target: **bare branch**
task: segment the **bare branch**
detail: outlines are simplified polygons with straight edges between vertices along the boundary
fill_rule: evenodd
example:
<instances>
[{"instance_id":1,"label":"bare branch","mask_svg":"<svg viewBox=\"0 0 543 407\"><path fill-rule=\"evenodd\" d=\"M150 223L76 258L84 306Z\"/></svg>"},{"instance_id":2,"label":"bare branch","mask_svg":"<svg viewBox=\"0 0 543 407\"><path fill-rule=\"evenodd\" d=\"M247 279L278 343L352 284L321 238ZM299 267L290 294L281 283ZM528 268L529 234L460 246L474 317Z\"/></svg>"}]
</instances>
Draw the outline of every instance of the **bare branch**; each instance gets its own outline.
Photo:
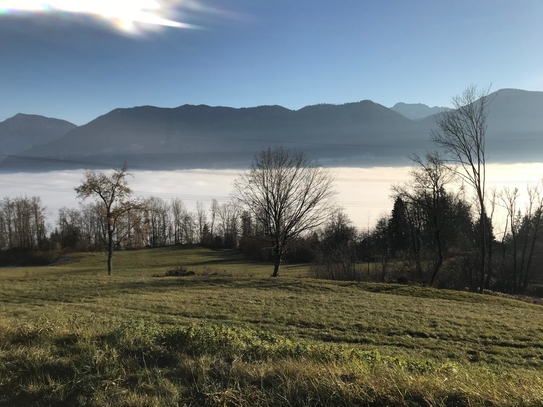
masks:
<instances>
[{"instance_id":1,"label":"bare branch","mask_svg":"<svg viewBox=\"0 0 543 407\"><path fill-rule=\"evenodd\" d=\"M276 262L273 276L277 276L280 261L286 247L297 237L306 232L323 224L329 218L332 199L334 195L332 188L333 180L328 171L311 163L304 154L278 148L274 150L268 149L257 154L249 171L241 175L234 185L236 201L247 209L263 227L265 234L270 238L275 254Z\"/></svg>"}]
</instances>

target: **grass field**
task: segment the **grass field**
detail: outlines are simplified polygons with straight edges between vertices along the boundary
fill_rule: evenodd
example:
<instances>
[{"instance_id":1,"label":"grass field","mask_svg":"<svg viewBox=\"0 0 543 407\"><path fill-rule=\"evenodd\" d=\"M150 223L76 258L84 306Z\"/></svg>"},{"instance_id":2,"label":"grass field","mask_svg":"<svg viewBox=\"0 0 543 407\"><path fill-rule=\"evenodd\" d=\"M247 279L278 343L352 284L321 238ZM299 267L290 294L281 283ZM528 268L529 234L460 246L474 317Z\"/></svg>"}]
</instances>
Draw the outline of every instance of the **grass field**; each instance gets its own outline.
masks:
<instances>
[{"instance_id":1,"label":"grass field","mask_svg":"<svg viewBox=\"0 0 543 407\"><path fill-rule=\"evenodd\" d=\"M412 286L310 280L306 266L284 267L280 279L270 279L271 265L246 262L237 253L178 247L115 253L113 277L106 276L104 253L75 254L53 266L34 268L5 268L0 270L0 406L181 406L185 405L328 406L342 405L393 406L543 406L543 306L508 299ZM158 277L179 264L196 273L192 277Z\"/></svg>"}]
</instances>

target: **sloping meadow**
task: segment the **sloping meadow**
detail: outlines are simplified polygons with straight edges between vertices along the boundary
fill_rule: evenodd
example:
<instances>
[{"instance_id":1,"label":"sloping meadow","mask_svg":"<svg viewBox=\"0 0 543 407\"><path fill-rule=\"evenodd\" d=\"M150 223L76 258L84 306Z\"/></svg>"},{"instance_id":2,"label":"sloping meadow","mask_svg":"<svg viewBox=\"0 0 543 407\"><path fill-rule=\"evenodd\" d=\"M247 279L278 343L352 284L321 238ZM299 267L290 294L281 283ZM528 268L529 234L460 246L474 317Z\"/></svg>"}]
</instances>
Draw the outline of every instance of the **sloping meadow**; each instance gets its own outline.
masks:
<instances>
[{"instance_id":1,"label":"sloping meadow","mask_svg":"<svg viewBox=\"0 0 543 407\"><path fill-rule=\"evenodd\" d=\"M286 269L280 279L269 279L270 265L246 263L234 253L179 248L117 253L117 273L109 278L104 275L102 255L77 255L53 267L0 270L0 406L279 406L335 406L339 405L400 406L540 406L543 402L543 307L502 298L408 286L318 281L307 279L303 268ZM157 277L179 262L196 274L188 277Z\"/></svg>"}]
</instances>

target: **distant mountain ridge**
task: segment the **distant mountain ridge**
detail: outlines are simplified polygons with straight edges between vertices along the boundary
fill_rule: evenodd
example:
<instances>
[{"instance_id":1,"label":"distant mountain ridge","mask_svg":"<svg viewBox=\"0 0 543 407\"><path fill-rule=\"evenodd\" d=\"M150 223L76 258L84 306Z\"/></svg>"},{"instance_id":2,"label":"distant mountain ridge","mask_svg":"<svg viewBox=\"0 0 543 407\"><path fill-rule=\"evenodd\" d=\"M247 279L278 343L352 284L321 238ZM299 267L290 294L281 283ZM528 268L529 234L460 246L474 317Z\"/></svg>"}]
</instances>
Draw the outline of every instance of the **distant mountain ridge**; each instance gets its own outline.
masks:
<instances>
[{"instance_id":1,"label":"distant mountain ridge","mask_svg":"<svg viewBox=\"0 0 543 407\"><path fill-rule=\"evenodd\" d=\"M51 142L58 139L77 127L76 125L67 121L36 115L18 114L13 117L6 120L0 123L0 154L6 155L13 154L19 154L33 147ZM0 159L4 158L0 155Z\"/></svg>"},{"instance_id":2,"label":"distant mountain ridge","mask_svg":"<svg viewBox=\"0 0 543 407\"><path fill-rule=\"evenodd\" d=\"M326 166L389 166L407 165L411 154L422 155L433 147L430 141L430 131L435 128L435 118L431 116L422 119L412 120L393 110L368 100L359 102L336 105L324 104L308 106L298 110L290 110L280 106L263 106L248 108L239 108L185 105L175 108L161 108L150 106L116 109L82 126L73 128L64 135L45 143L33 146L24 152L26 159L8 158L0 166L3 171L38 171L60 169L119 167L123 163L134 169L247 168L255 154L263 148L282 146L303 151ZM491 94L487 143L488 156L490 160L526 162L540 160L543 153L543 93L506 89Z\"/></svg>"},{"instance_id":3,"label":"distant mountain ridge","mask_svg":"<svg viewBox=\"0 0 543 407\"><path fill-rule=\"evenodd\" d=\"M363 101L341 105L313 105L295 111L276 106L263 106L251 108L237 108L185 105L175 108L162 108L147 106L124 109L116 109L88 123L69 132L63 137L46 144L32 148L25 152L26 156L41 158L34 162L35 170L42 169L48 158L53 168L62 167L62 161L93 164L119 165L124 162L133 167L156 169L199 168L245 168L256 152L264 148L280 146L302 150L311 157L327 162L333 161L342 162L348 159L362 159L370 163L380 156L398 157L397 149L409 149L413 140L420 136L420 125L385 107L370 101ZM29 170L31 160L20 161L14 158L4 163L3 170L22 166ZM397 138L401 132L403 140Z\"/></svg>"},{"instance_id":4,"label":"distant mountain ridge","mask_svg":"<svg viewBox=\"0 0 543 407\"><path fill-rule=\"evenodd\" d=\"M420 103L411 104L400 102L394 105L391 109L401 114L410 119L415 120L422 119L439 113L443 111L447 110L447 108L438 106L430 107L428 105Z\"/></svg>"}]
</instances>

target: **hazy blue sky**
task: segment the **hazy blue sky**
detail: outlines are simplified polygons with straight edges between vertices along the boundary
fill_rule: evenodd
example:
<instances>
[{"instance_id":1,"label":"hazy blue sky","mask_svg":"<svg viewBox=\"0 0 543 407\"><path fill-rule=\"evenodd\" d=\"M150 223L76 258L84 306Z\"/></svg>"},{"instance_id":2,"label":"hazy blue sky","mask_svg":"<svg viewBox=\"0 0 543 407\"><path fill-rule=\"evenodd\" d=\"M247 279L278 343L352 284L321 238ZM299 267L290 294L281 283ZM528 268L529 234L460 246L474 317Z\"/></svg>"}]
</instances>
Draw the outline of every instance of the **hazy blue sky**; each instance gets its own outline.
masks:
<instances>
[{"instance_id":1,"label":"hazy blue sky","mask_svg":"<svg viewBox=\"0 0 543 407\"><path fill-rule=\"evenodd\" d=\"M543 0L475 0L436 1L292 0L169 1L149 0L58 0L41 2L32 0L0 0L0 121L21 112L61 118L82 124L115 108L147 104L168 107L190 104L224 105L236 107L276 104L295 109L314 103L341 103L369 99L389 107L399 101L443 105L470 84L486 86L492 83L492 91L503 87L543 91ZM139 25L139 36L129 30L131 18L159 23ZM151 13L136 9L139 3L144 8L163 7ZM191 28L162 26L177 23L191 24Z\"/></svg>"}]
</instances>

